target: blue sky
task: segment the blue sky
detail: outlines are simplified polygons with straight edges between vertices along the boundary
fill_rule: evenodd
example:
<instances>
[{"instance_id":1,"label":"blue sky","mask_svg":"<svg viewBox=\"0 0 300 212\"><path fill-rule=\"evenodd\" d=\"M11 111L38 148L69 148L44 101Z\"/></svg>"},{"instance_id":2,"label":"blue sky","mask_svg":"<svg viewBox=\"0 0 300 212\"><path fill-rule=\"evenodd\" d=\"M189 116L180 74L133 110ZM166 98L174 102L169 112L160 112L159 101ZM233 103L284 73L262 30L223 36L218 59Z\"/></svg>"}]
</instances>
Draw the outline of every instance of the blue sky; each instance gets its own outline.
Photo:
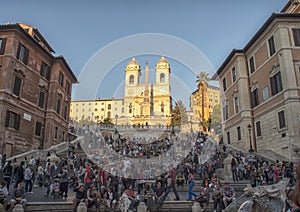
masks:
<instances>
[{"instance_id":1,"label":"blue sky","mask_svg":"<svg viewBox=\"0 0 300 212\"><path fill-rule=\"evenodd\" d=\"M233 48L243 48L272 13L280 11L288 0L253 0L249 1L241 0L184 0L154 0L150 1L142 0L113 0L67 1L55 0L47 1L33 0L21 1L13 0L2 2L1 7L0 24L21 22L37 27L56 52L56 54L64 56L78 78L86 64L102 48L119 39L137 34L148 33L159 33L177 37L191 44L201 51L212 65L213 69L217 69L225 59ZM130 59L132 55L128 55L128 57L116 63L100 86L96 95L102 98L121 97L125 65ZM166 56L171 64L172 72L190 91L196 90L195 73L190 71L188 67L175 59ZM148 58L150 69L154 67L159 57L159 55L136 55L143 69ZM175 100L183 99L186 105L188 105L187 95L181 94ZM176 79L171 86L174 97L179 89L174 89L177 83ZM102 67L97 67L100 71Z\"/></svg>"}]
</instances>

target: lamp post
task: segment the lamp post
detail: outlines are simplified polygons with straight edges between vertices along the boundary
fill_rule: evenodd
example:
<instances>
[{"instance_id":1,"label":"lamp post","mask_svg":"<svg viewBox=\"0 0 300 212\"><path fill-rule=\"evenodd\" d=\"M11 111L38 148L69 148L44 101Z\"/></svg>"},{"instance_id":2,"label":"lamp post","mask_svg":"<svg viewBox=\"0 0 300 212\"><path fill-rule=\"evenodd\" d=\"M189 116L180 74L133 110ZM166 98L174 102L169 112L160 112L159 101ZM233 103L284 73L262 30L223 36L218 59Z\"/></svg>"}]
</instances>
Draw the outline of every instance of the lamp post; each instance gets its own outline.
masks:
<instances>
[{"instance_id":1,"label":"lamp post","mask_svg":"<svg viewBox=\"0 0 300 212\"><path fill-rule=\"evenodd\" d=\"M249 136L250 146L249 153L253 153L254 151L252 147L251 133L251 130L252 126L250 124L246 127L248 128Z\"/></svg>"},{"instance_id":2,"label":"lamp post","mask_svg":"<svg viewBox=\"0 0 300 212\"><path fill-rule=\"evenodd\" d=\"M117 123L118 115L115 115L115 127L117 127Z\"/></svg>"},{"instance_id":3,"label":"lamp post","mask_svg":"<svg viewBox=\"0 0 300 212\"><path fill-rule=\"evenodd\" d=\"M190 116L190 130L191 134L193 131L192 124L193 124L192 120L192 116Z\"/></svg>"}]
</instances>

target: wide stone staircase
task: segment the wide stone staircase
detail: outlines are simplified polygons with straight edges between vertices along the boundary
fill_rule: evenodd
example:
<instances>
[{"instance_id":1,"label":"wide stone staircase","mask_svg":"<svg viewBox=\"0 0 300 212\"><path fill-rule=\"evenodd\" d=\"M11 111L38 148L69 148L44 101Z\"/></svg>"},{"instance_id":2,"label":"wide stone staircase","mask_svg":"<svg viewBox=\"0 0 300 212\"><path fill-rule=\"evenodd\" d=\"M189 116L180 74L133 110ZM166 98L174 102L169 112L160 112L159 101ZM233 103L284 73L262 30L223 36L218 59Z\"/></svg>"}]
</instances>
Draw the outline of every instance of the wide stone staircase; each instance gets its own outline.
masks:
<instances>
[{"instance_id":1,"label":"wide stone staircase","mask_svg":"<svg viewBox=\"0 0 300 212\"><path fill-rule=\"evenodd\" d=\"M27 207L26 205L25 211L45 212L46 211L54 212L59 212L72 211L72 207L71 198L67 201L61 201L61 202L57 200L52 202L51 201L43 202L33 201L29 201ZM190 201L183 201L187 198L188 192L188 186L184 184L184 187L178 187L178 191L180 194L182 201L172 201L174 193L170 192L168 199L164 203L162 207L159 211L186 212L192 211L192 209L194 202ZM30 158L32 154L35 157L46 158L45 156L46 152L50 151L54 149L57 153L58 157L67 157L67 150L70 143L65 143L57 146L53 148L46 150L42 152L33 151L28 153L24 153L16 158L21 160L25 157ZM233 186L238 196L244 193L243 190L250 181L241 181L236 183L229 182L230 186ZM193 191L197 193L200 189L201 181L198 175L195 175L196 182ZM76 153L78 157L87 156L79 144L79 148L76 148ZM208 212L213 211L213 201L211 197L210 198L209 205L204 209ZM74 140L71 143L77 147L78 142L80 143L84 137L79 137ZM41 159L41 163L43 164L47 161ZM106 211L120 211L116 209L113 210L111 209ZM101 211L105 211L102 207Z\"/></svg>"}]
</instances>

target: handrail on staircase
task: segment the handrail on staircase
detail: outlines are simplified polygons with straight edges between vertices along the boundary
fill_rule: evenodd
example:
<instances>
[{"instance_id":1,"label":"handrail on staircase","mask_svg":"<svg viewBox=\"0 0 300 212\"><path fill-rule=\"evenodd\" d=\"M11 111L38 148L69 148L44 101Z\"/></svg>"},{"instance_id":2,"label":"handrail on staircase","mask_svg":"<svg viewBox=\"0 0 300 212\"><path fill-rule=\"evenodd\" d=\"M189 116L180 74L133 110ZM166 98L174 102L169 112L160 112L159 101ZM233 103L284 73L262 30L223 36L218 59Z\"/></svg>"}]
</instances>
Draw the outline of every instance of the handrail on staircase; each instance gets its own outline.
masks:
<instances>
[{"instance_id":1,"label":"handrail on staircase","mask_svg":"<svg viewBox=\"0 0 300 212\"><path fill-rule=\"evenodd\" d=\"M27 159L30 159L31 156L34 156L34 158L46 159L46 157L47 153L53 151L54 149L57 153L58 154L64 151L66 151L70 144L76 145L78 142L82 142L83 136L79 136L72 133L72 135L76 136L77 138L70 142L62 142L49 148L42 150L31 150L27 152L22 153L18 155L17 155L7 158L7 162L9 160L17 159L15 160L19 161L24 159L24 157L27 157Z\"/></svg>"}]
</instances>

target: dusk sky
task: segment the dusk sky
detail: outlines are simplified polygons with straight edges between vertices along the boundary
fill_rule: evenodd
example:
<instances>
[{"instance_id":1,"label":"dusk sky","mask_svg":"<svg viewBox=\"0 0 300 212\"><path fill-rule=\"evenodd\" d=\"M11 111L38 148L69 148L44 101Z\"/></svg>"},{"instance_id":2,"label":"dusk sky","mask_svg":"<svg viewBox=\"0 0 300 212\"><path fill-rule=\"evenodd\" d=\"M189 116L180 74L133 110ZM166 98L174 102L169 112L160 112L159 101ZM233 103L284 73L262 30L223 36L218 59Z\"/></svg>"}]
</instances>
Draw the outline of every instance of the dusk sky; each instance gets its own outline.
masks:
<instances>
[{"instance_id":1,"label":"dusk sky","mask_svg":"<svg viewBox=\"0 0 300 212\"><path fill-rule=\"evenodd\" d=\"M250 1L240 0L218 0L214 1L208 0L154 0L150 1L142 0L114 0L66 1L56 0L46 1L36 0L18 1L12 0L1 2L0 24L22 22L35 27L39 30L58 55L63 55L80 81L80 73L83 75L85 69L90 67L88 63L97 59L97 54L101 53L104 47L110 47L114 42L127 37L147 33L151 33L171 36L194 47L203 55L202 59L206 59L206 63L199 59L199 70L192 69L197 65L191 63L188 57L193 58L194 54L178 47L174 49L168 49L160 39L154 44L156 51L135 51L140 43L130 42L130 47L120 48L118 53L122 53L117 62L109 59L115 57L113 52L103 57L99 67L93 66L93 75L88 76L92 79L97 75L106 74L98 85L96 94L85 87L79 88L86 92L86 99L99 97L104 98L122 98L123 82L125 74L124 70L131 57L135 55L143 70L148 59L150 70L154 70L157 61L162 54L167 58L171 65L173 77L171 81L172 93L175 101L182 99L188 107L188 93L196 90L196 74L202 71L207 71L211 77L226 58L233 48L243 48L273 12L279 12L289 0L254 0ZM111 70L102 70L107 68L101 65L106 62L110 64ZM169 53L179 52L181 56ZM82 94L77 96L82 99ZM162 49L160 53L159 49L160 45Z\"/></svg>"}]
</instances>

